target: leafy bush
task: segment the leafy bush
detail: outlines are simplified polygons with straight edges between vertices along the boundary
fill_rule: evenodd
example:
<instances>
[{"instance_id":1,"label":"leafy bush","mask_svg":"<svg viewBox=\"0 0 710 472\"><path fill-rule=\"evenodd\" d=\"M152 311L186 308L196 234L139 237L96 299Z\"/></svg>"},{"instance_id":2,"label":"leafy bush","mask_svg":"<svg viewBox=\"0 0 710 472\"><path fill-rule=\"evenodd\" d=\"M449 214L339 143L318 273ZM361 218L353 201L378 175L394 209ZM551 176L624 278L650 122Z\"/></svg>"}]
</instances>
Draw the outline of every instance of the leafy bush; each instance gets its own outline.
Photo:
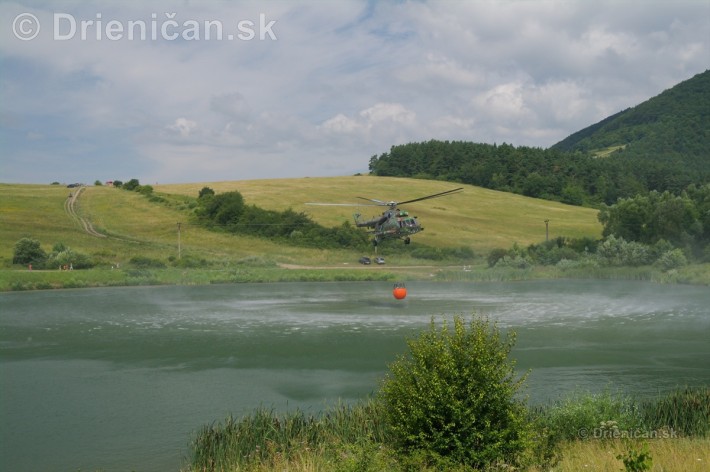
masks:
<instances>
[{"instance_id":1,"label":"leafy bush","mask_svg":"<svg viewBox=\"0 0 710 472\"><path fill-rule=\"evenodd\" d=\"M12 263L15 264L31 264L38 268L42 267L46 261L47 257L46 252L42 249L39 241L31 238L25 237L16 242L14 249Z\"/></svg>"},{"instance_id":2,"label":"leafy bush","mask_svg":"<svg viewBox=\"0 0 710 472\"><path fill-rule=\"evenodd\" d=\"M639 449L632 445L628 452L625 454L620 454L615 457L623 462L626 472L641 472L651 470L652 464L652 458L649 453L648 444L644 443L643 447Z\"/></svg>"},{"instance_id":3,"label":"leafy bush","mask_svg":"<svg viewBox=\"0 0 710 472\"><path fill-rule=\"evenodd\" d=\"M204 197L212 196L216 195L214 190L210 188L205 186L199 191L198 196L200 199Z\"/></svg>"},{"instance_id":4,"label":"leafy bush","mask_svg":"<svg viewBox=\"0 0 710 472\"><path fill-rule=\"evenodd\" d=\"M598 246L597 253L601 263L605 265L614 266L639 266L651 263L651 252L648 247L644 244L633 241L627 241L621 237L617 238L612 235L607 237L603 243Z\"/></svg>"},{"instance_id":5,"label":"leafy bush","mask_svg":"<svg viewBox=\"0 0 710 472\"><path fill-rule=\"evenodd\" d=\"M545 265L554 265L564 259L571 260L575 260L579 258L579 253L571 247L567 247L567 240L561 237L539 244L534 244L529 246L527 252L532 261L538 264Z\"/></svg>"},{"instance_id":6,"label":"leafy bush","mask_svg":"<svg viewBox=\"0 0 710 472\"><path fill-rule=\"evenodd\" d=\"M122 188L129 191L133 191L140 187L140 184L139 180L134 178L123 184L122 183ZM114 181L114 185L116 185L115 183Z\"/></svg>"},{"instance_id":7,"label":"leafy bush","mask_svg":"<svg viewBox=\"0 0 710 472\"><path fill-rule=\"evenodd\" d=\"M597 258L591 257L584 257L576 260L562 259L555 266L563 270L578 269L595 269L599 268L599 264Z\"/></svg>"},{"instance_id":8,"label":"leafy bush","mask_svg":"<svg viewBox=\"0 0 710 472\"><path fill-rule=\"evenodd\" d=\"M51 268L57 268L57 266L68 266L74 269L85 269L93 267L94 263L88 255L75 251L70 248L64 248L62 245L62 249L58 251L53 251L49 256L47 260L47 266Z\"/></svg>"},{"instance_id":9,"label":"leafy bush","mask_svg":"<svg viewBox=\"0 0 710 472\"><path fill-rule=\"evenodd\" d=\"M495 248L488 253L487 259L488 267L494 267L498 261L505 257L508 253L507 249L499 248Z\"/></svg>"},{"instance_id":10,"label":"leafy bush","mask_svg":"<svg viewBox=\"0 0 710 472\"><path fill-rule=\"evenodd\" d=\"M282 211L265 210L254 205L245 205L242 195L236 191L213 195L206 186L201 192L195 212L199 219L210 227L215 226L232 233L246 234L273 239L303 246L323 248L338 248L343 247L362 248L367 247L367 234L347 222L338 227L327 228L315 223L307 214L289 209Z\"/></svg>"},{"instance_id":11,"label":"leafy bush","mask_svg":"<svg viewBox=\"0 0 710 472\"><path fill-rule=\"evenodd\" d=\"M511 256L506 256L501 259L496 263L495 267L506 267L520 269L526 269L532 265L532 261L526 256L516 255Z\"/></svg>"},{"instance_id":12,"label":"leafy bush","mask_svg":"<svg viewBox=\"0 0 710 472\"><path fill-rule=\"evenodd\" d=\"M529 444L531 433L524 405L514 398L525 378L515 379L513 361L508 358L515 339L514 332L503 338L496 324L485 318L473 317L468 325L458 315L453 321L453 329L445 322L439 331L432 318L430 328L408 342L409 356L402 356L390 366L390 373L383 382L380 394L386 408L386 417L397 448L410 453L426 453L474 467L483 467L502 462L517 463Z\"/></svg>"},{"instance_id":13,"label":"leafy bush","mask_svg":"<svg viewBox=\"0 0 710 472\"><path fill-rule=\"evenodd\" d=\"M243 197L238 191L234 191L217 195L210 198L203 199L203 205L199 209L198 214L210 223L218 225L236 224L244 211L244 202Z\"/></svg>"},{"instance_id":14,"label":"leafy bush","mask_svg":"<svg viewBox=\"0 0 710 472\"><path fill-rule=\"evenodd\" d=\"M656 260L655 265L665 271L678 268L687 265L688 263L687 259L681 249L673 249L664 253Z\"/></svg>"}]
</instances>

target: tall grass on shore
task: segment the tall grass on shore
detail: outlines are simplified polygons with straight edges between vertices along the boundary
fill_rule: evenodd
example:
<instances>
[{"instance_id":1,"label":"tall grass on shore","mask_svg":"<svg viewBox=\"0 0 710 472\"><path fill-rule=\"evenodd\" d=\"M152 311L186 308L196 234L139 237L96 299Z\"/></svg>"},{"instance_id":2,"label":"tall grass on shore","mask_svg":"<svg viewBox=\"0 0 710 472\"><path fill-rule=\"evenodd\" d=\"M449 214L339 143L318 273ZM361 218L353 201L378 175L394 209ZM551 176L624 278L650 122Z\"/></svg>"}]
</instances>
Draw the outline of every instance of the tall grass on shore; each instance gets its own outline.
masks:
<instances>
[{"instance_id":1,"label":"tall grass on shore","mask_svg":"<svg viewBox=\"0 0 710 472\"><path fill-rule=\"evenodd\" d=\"M552 404L534 408L531 412L541 426L553 432L561 440L605 439L623 436L633 435L652 438L665 436L680 437L710 437L710 387L687 387L678 389L654 399L638 401L624 394L607 390L600 393L577 392Z\"/></svg>"},{"instance_id":2,"label":"tall grass on shore","mask_svg":"<svg viewBox=\"0 0 710 472\"><path fill-rule=\"evenodd\" d=\"M680 389L658 399L642 403L643 421L647 428L654 430L667 428L682 436L695 437L710 437L710 386L701 388L690 388Z\"/></svg>"},{"instance_id":3,"label":"tall grass on shore","mask_svg":"<svg viewBox=\"0 0 710 472\"><path fill-rule=\"evenodd\" d=\"M240 419L229 417L223 422L202 427L193 439L187 471L206 471L326 470L399 471L437 469L423 456L402 457L392 448L382 404L371 399L351 406L339 404L317 415L307 414L299 410L283 414L268 409L260 408ZM576 393L562 400L529 410L536 426L548 442L540 446L549 450L536 452L558 457L560 461L555 470L563 471L623 469L617 457L631 445L652 441L650 450L656 464L665 464L661 470L705 470L709 457L708 440L710 436L710 387L682 388L654 399L636 401L627 395L606 391L599 393ZM547 470L531 465L528 471ZM675 448L682 448L687 453L679 453Z\"/></svg>"},{"instance_id":4,"label":"tall grass on shore","mask_svg":"<svg viewBox=\"0 0 710 472\"><path fill-rule=\"evenodd\" d=\"M229 416L224 422L204 427L199 431L192 444L191 470L208 471L238 470L242 467L281 459L292 460L296 456L313 451L320 455L326 455L345 444L354 444L362 442L386 443L386 433L381 405L374 401L367 401L353 406L340 404L317 415L310 415L300 410L279 414L272 410L261 408L239 420Z\"/></svg>"}]
</instances>

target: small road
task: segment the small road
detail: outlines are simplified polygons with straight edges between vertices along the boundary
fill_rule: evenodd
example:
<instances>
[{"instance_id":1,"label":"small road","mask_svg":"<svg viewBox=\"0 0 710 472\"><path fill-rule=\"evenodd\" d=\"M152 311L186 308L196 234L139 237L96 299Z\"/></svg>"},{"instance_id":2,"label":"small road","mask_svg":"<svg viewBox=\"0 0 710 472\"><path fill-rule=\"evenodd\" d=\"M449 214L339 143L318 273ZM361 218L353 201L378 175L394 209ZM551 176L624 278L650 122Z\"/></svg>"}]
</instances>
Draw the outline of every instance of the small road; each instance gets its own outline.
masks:
<instances>
[{"instance_id":1,"label":"small road","mask_svg":"<svg viewBox=\"0 0 710 472\"><path fill-rule=\"evenodd\" d=\"M97 232L89 220L79 215L77 211L77 201L80 195L85 189L85 187L79 187L76 191L72 192L70 196L65 200L64 209L68 216L79 224L84 230L89 235L100 238L104 238L108 236Z\"/></svg>"}]
</instances>

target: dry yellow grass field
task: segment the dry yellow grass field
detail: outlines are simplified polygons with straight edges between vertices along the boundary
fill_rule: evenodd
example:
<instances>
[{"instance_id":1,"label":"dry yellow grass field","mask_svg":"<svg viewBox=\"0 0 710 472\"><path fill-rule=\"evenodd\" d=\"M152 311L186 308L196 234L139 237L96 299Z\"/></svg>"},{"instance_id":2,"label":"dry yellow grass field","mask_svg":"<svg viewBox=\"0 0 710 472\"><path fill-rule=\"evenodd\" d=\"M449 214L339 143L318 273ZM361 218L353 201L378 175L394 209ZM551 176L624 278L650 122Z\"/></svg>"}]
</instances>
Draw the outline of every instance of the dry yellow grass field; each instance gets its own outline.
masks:
<instances>
[{"instance_id":1,"label":"dry yellow grass field","mask_svg":"<svg viewBox=\"0 0 710 472\"><path fill-rule=\"evenodd\" d=\"M340 177L256 180L162 185L154 186L157 192L195 196L205 185L218 193L237 190L243 195L246 204L276 210L292 209L298 212L305 212L318 222L327 226L335 226L352 220L352 214L357 212L368 218L381 212L382 208L366 206L367 202L356 197L372 198L387 201L404 201L461 187L464 192L401 206L418 217L426 230L414 237L423 244L448 247L469 246L479 253L498 247L509 247L516 242L523 245L545 241L545 219L550 220L550 238L561 236L577 238L587 236L596 238L601 236L601 226L597 219L597 210L578 207L470 186L438 181L368 176ZM335 206L308 206L307 202L346 203L362 203L362 206L349 207Z\"/></svg>"}]
</instances>

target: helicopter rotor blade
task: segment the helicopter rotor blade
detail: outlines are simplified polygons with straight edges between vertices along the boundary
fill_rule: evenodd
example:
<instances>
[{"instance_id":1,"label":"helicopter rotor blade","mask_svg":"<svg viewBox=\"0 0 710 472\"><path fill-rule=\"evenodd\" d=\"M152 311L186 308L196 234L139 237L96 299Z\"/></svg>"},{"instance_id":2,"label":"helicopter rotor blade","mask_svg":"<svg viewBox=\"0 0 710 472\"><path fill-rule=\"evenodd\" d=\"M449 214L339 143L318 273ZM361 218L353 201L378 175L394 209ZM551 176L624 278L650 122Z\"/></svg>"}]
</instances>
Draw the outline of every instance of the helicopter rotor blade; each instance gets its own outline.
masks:
<instances>
[{"instance_id":1,"label":"helicopter rotor blade","mask_svg":"<svg viewBox=\"0 0 710 472\"><path fill-rule=\"evenodd\" d=\"M390 203L386 202L376 199L372 199L358 196L357 198L369 201L374 202L378 205L375 206L388 206L389 204Z\"/></svg>"},{"instance_id":2,"label":"helicopter rotor blade","mask_svg":"<svg viewBox=\"0 0 710 472\"><path fill-rule=\"evenodd\" d=\"M373 206L381 206L379 205L375 204L371 204L349 203L327 203L311 202L307 202L306 205L317 206L345 206L350 207Z\"/></svg>"},{"instance_id":3,"label":"helicopter rotor blade","mask_svg":"<svg viewBox=\"0 0 710 472\"><path fill-rule=\"evenodd\" d=\"M462 191L462 187L426 196L400 202L392 201L387 202L380 200L357 196L358 199L364 200L375 203L366 204L362 203L329 203L309 202L305 205L324 206L386 206L392 208L400 204L405 204L448 195L451 194Z\"/></svg>"},{"instance_id":4,"label":"helicopter rotor blade","mask_svg":"<svg viewBox=\"0 0 710 472\"><path fill-rule=\"evenodd\" d=\"M405 204L429 199L436 198L459 192L463 190L463 187L454 189L439 193L422 197L401 202L397 202L397 204Z\"/></svg>"}]
</instances>

